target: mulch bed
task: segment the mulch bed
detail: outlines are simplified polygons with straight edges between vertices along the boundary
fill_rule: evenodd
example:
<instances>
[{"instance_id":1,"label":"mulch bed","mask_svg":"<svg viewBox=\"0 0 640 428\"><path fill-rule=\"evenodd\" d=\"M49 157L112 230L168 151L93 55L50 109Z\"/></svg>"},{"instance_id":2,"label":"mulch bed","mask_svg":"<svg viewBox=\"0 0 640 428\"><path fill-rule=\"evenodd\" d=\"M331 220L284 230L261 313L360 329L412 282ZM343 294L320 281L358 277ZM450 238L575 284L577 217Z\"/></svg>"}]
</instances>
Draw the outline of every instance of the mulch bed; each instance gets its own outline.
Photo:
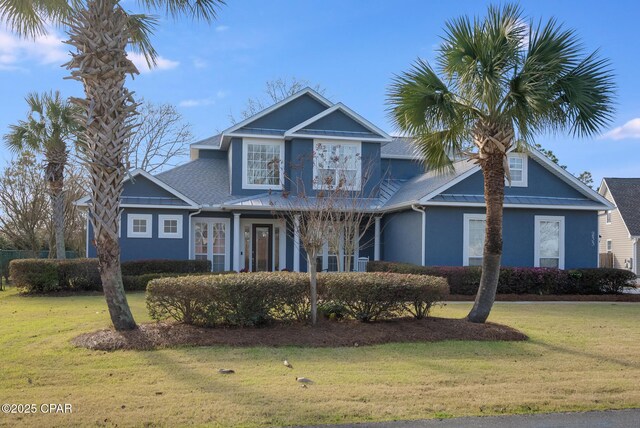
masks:
<instances>
[{"instance_id":1,"label":"mulch bed","mask_svg":"<svg viewBox=\"0 0 640 428\"><path fill-rule=\"evenodd\" d=\"M527 294L496 294L496 301L578 301L601 302L640 302L640 294L621 294L599 295L549 295ZM448 295L445 300L450 301L475 301L475 295Z\"/></svg>"},{"instance_id":2,"label":"mulch bed","mask_svg":"<svg viewBox=\"0 0 640 428\"><path fill-rule=\"evenodd\" d=\"M157 323L141 324L137 330L125 332L118 332L112 329L84 334L73 339L72 343L77 346L97 350L109 351L120 350L144 350L180 346L201 346L224 345L247 347L254 346L351 347L396 342L427 342L447 340L506 341L520 341L528 339L526 335L510 327L492 323L476 324L459 319L451 319L431 317L423 320L403 319L371 323L363 323L352 321L321 321L314 327L299 323L287 324L277 323L263 328L203 328L177 323Z\"/></svg>"}]
</instances>

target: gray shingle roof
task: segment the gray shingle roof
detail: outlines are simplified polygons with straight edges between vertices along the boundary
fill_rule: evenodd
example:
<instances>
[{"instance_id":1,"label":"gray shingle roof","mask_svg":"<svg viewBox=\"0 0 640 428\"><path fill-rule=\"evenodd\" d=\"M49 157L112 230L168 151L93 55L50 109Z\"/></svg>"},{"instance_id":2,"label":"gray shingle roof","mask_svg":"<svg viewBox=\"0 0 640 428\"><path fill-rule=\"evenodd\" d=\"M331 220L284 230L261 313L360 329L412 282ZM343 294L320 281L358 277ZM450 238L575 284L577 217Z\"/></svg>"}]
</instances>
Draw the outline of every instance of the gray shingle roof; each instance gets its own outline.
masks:
<instances>
[{"instance_id":1,"label":"gray shingle roof","mask_svg":"<svg viewBox=\"0 0 640 428\"><path fill-rule=\"evenodd\" d=\"M432 171L426 173L415 177L409 180L403 185L385 202L384 207L389 207L400 204L415 202L454 179L458 176L477 166L473 163L465 160L455 162L453 165L455 172L442 174Z\"/></svg>"},{"instance_id":2,"label":"gray shingle roof","mask_svg":"<svg viewBox=\"0 0 640 428\"><path fill-rule=\"evenodd\" d=\"M197 203L207 206L210 205L217 205L233 198L229 192L229 175L227 159L214 159L200 158L158 174L155 177L172 187Z\"/></svg>"},{"instance_id":3,"label":"gray shingle roof","mask_svg":"<svg viewBox=\"0 0 640 428\"><path fill-rule=\"evenodd\" d=\"M411 139L406 137L393 137L393 139L391 142L385 143L381 146L381 153L382 157L387 156L398 156L417 157L416 151L411 143Z\"/></svg>"},{"instance_id":4,"label":"gray shingle roof","mask_svg":"<svg viewBox=\"0 0 640 428\"><path fill-rule=\"evenodd\" d=\"M220 145L222 134L218 134L211 137L209 137L191 144L192 145L196 145L209 146L213 147L218 148Z\"/></svg>"},{"instance_id":5,"label":"gray shingle roof","mask_svg":"<svg viewBox=\"0 0 640 428\"><path fill-rule=\"evenodd\" d=\"M640 178L604 178L604 180L627 227L629 234L633 236L640 236Z\"/></svg>"}]
</instances>

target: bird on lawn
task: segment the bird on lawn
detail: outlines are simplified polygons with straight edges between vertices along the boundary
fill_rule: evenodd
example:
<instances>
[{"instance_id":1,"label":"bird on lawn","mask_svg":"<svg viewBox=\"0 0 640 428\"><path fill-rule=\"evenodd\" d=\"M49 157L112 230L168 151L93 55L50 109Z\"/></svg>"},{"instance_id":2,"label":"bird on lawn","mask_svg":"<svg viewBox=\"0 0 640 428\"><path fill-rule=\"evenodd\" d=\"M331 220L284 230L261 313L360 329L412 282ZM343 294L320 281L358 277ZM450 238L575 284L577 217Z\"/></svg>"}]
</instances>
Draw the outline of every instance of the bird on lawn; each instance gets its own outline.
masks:
<instances>
[{"instance_id":1,"label":"bird on lawn","mask_svg":"<svg viewBox=\"0 0 640 428\"><path fill-rule=\"evenodd\" d=\"M231 374L235 373L235 371L231 369L227 369L221 368L218 371L218 373L223 374Z\"/></svg>"},{"instance_id":2,"label":"bird on lawn","mask_svg":"<svg viewBox=\"0 0 640 428\"><path fill-rule=\"evenodd\" d=\"M293 366L289 363L287 359L286 358L283 362L284 366L289 367L287 368L293 369Z\"/></svg>"},{"instance_id":3,"label":"bird on lawn","mask_svg":"<svg viewBox=\"0 0 640 428\"><path fill-rule=\"evenodd\" d=\"M310 379L305 377L296 377L296 381L300 383L307 384L311 384L315 383Z\"/></svg>"}]
</instances>

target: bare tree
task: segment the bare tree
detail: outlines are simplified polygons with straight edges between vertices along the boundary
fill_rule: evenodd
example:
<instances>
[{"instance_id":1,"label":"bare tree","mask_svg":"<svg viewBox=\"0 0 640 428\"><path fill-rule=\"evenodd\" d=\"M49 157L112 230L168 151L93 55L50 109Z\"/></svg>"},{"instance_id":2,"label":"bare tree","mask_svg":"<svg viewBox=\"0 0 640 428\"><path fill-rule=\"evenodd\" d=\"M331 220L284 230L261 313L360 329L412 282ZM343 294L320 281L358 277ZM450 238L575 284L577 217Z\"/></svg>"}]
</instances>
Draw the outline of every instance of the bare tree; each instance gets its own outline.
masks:
<instances>
[{"instance_id":1,"label":"bare tree","mask_svg":"<svg viewBox=\"0 0 640 428\"><path fill-rule=\"evenodd\" d=\"M331 233L329 235L328 244L334 254L338 254L338 271L350 271L354 268L356 255L359 249L368 244L365 240L365 235L375 222L375 217L372 211L378 184L373 182L373 162L369 159L363 159L360 154L356 154L356 164L361 164L361 176L358 180L357 186L351 186L341 183L337 186L330 188L334 199L340 203L338 209L334 213L332 220ZM340 159L336 157L332 158L338 163L345 163L342 169L346 168L351 161L347 158Z\"/></svg>"},{"instance_id":2,"label":"bare tree","mask_svg":"<svg viewBox=\"0 0 640 428\"><path fill-rule=\"evenodd\" d=\"M174 105L168 104L156 104L149 102L144 102L138 109L138 115L134 116L132 124L136 130L130 137L126 157L129 169L140 168L150 173L159 172L165 168L177 165L188 153L188 144L194 140L190 124L185 121Z\"/></svg>"},{"instance_id":3,"label":"bare tree","mask_svg":"<svg viewBox=\"0 0 640 428\"><path fill-rule=\"evenodd\" d=\"M48 195L48 187L41 167L35 156L29 152L23 152L7 166L0 178L0 208L3 212L0 216L0 231L12 243L12 248L37 252L42 248L45 241L47 224L50 219L50 207Z\"/></svg>"},{"instance_id":4,"label":"bare tree","mask_svg":"<svg viewBox=\"0 0 640 428\"><path fill-rule=\"evenodd\" d=\"M264 94L267 96L248 98L244 108L240 113L240 118L238 121L232 112L229 115L229 120L234 124L250 117L263 110L269 106L278 102L298 92L306 87L311 87L317 92L321 94L325 94L325 89L318 84L314 85L310 84L307 80L299 79L295 77L287 78L279 78L267 81L265 84Z\"/></svg>"},{"instance_id":5,"label":"bare tree","mask_svg":"<svg viewBox=\"0 0 640 428\"><path fill-rule=\"evenodd\" d=\"M307 188L308 184L296 171L303 170L304 158L292 163L290 176L284 176L290 190L279 194L273 194L271 203L276 215L283 217L287 224L293 225L293 240L299 242L306 255L307 267L310 283L311 323L317 323L317 270L316 261L326 244L338 258L338 271L351 270L351 262L361 239L374 220L372 216L371 196L375 191L367 184L372 176L372 162L368 159L363 160L360 153L355 152L355 146L316 144L313 156L314 169L319 174L311 179L311 189ZM278 159L274 159L270 164L276 174L282 174Z\"/></svg>"}]
</instances>

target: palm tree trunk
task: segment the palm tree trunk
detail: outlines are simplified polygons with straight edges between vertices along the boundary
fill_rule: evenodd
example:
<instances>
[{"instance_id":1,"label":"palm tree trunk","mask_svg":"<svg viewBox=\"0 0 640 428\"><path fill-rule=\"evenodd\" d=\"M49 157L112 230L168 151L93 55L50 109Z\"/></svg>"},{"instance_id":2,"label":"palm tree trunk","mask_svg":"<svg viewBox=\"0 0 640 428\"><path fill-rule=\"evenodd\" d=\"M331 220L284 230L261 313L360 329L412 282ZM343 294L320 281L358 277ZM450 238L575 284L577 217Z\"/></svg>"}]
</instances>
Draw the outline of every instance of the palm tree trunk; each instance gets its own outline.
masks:
<instances>
[{"instance_id":1,"label":"palm tree trunk","mask_svg":"<svg viewBox=\"0 0 640 428\"><path fill-rule=\"evenodd\" d=\"M86 99L73 99L83 110L81 122L84 126L83 142L86 146L86 165L90 173L91 196L90 213L95 239L103 288L113 325L118 330L129 330L137 327L128 305L122 282L118 233L118 221L120 206L120 197L125 176L124 157L127 151L127 142L131 132L130 119L135 113L136 106L130 93L125 86L126 75L138 72L126 55L126 48L129 38L127 30L127 18L115 0L88 0L84 10L79 10L73 17L69 31L70 39L67 43L75 47L77 51L67 66L71 70L72 78L83 82Z\"/></svg>"},{"instance_id":2,"label":"palm tree trunk","mask_svg":"<svg viewBox=\"0 0 640 428\"><path fill-rule=\"evenodd\" d=\"M60 260L66 259L66 253L64 233L65 220L64 187L64 170L67 156L66 151L63 147L62 150L52 150L46 155L49 161L46 170L46 174L49 185L49 189L51 197L54 230L56 259Z\"/></svg>"},{"instance_id":3,"label":"palm tree trunk","mask_svg":"<svg viewBox=\"0 0 640 428\"><path fill-rule=\"evenodd\" d=\"M484 194L486 205L486 215L485 238L482 265L482 272L479 286L474 305L467 317L468 322L483 323L487 320L494 302L499 278L503 243L502 234L503 212L505 181L505 153L511 143L512 133L507 131L506 135L500 132L490 132L490 138L476 138L476 140L484 140L486 144L480 144L480 151L479 162L482 169L484 181ZM497 147L493 142L502 140L501 147Z\"/></svg>"}]
</instances>

